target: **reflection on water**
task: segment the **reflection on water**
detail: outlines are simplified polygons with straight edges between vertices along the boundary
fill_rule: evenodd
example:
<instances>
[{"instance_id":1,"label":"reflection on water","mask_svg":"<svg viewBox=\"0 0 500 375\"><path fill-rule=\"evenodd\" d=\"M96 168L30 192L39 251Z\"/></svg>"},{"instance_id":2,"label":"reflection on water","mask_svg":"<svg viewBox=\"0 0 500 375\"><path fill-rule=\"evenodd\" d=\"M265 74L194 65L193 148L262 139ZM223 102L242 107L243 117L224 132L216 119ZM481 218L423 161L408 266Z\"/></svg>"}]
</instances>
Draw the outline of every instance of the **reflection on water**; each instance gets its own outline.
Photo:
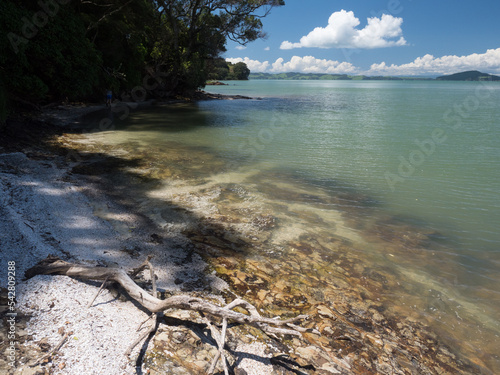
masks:
<instances>
[{"instance_id":1,"label":"reflection on water","mask_svg":"<svg viewBox=\"0 0 500 375\"><path fill-rule=\"evenodd\" d=\"M323 339L316 342L327 350L340 349L355 363L363 363L358 350L368 341L375 349L380 338L384 343L375 354L406 368L413 367L404 358L421 357L455 373L480 373L499 373L500 369L498 354L500 327L499 255L494 252L496 233L486 236L475 253L472 244L475 234L463 234L460 204L452 208L457 221L450 226L444 219L451 209L443 191L425 191L421 179L430 179L429 186L437 182L432 178L440 173L443 181L447 175L430 161L423 176L417 176L415 189L403 184L393 197L382 186L385 163L406 152L403 138L389 143L387 128L378 124L393 118L391 105L381 114L377 95L370 91L357 96L354 104L347 93L335 93L338 97L325 114L325 96L292 99L290 111L275 109L288 103L283 98L271 98L256 102L239 101L180 105L135 113L124 122L118 122L116 131L96 133L67 142L89 151L105 149L108 153L142 160L139 166L127 169L137 177L125 181L140 210L166 229L183 232L219 273L236 291L272 315L309 312L321 319L312 323L320 327ZM183 207L204 220L204 228L192 227L171 210L170 205ZM357 113L360 103L366 108L378 107L378 112ZM342 122L350 115L353 129L346 129ZM422 121L422 115L412 114L406 120ZM476 198L467 199L460 195L466 207ZM467 183L450 190L467 190ZM404 91L389 94L393 100ZM470 360L458 364L462 355ZM442 157L444 166L450 156ZM388 144L393 155L387 155ZM413 369L423 374L422 367Z\"/></svg>"}]
</instances>

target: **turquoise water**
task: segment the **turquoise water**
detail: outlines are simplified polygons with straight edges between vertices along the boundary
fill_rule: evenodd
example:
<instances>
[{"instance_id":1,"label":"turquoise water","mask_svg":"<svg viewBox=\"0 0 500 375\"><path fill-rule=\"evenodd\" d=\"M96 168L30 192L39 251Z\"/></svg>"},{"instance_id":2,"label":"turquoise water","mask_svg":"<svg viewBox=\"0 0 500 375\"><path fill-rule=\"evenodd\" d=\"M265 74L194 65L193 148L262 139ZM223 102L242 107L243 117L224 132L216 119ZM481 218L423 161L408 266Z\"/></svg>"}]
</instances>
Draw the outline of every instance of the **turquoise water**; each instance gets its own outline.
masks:
<instances>
[{"instance_id":1,"label":"turquoise water","mask_svg":"<svg viewBox=\"0 0 500 375\"><path fill-rule=\"evenodd\" d=\"M455 335L458 341L469 335L477 335L475 342L483 340L486 346L498 348L500 326L500 84L492 82L387 81L247 81L206 88L208 92L252 96L253 100L217 100L155 107L130 115L123 121L116 121L117 131L102 133L98 141L116 144L133 141L160 147L166 141L207 151L224 160L228 171L258 171L262 176L250 182L256 190L264 190L267 183L286 183L302 191L321 191L328 195L351 194L353 202L344 204L360 208L355 214L360 220L351 229L360 233L370 251L380 251L380 238L388 238L385 227L397 228L392 234L402 260L388 257L385 265L397 267L403 266L408 274L414 272L448 296L446 303L454 303L453 308L440 303L440 297L430 301L425 313L441 324L448 324L451 332L460 322L461 308L470 310L478 319L478 325ZM403 230L426 233L426 241L417 257L413 245L400 240L407 235ZM318 202L318 196L311 194L309 203L319 217L325 217L329 210L343 203ZM370 222L381 221L380 233L364 232ZM492 368L500 369L499 352L493 360ZM493 333L482 338L484 328ZM363 197L363 203L357 203L355 197ZM286 225L294 226L291 217ZM430 289L415 294L428 293Z\"/></svg>"},{"instance_id":2,"label":"turquoise water","mask_svg":"<svg viewBox=\"0 0 500 375\"><path fill-rule=\"evenodd\" d=\"M226 129L221 129L225 144L220 146L234 151L235 145L244 154L288 168L305 177L341 182L365 192L383 202L386 209L414 217L435 226L467 254L488 260L486 266L500 267L500 90L500 85L493 83L453 82L329 82L250 81L233 86L217 87L219 93L242 93L252 96L272 95L261 102L208 102L199 104L201 111L223 111L224 115L215 115L214 122L238 127L236 136L230 137ZM242 130L247 123L252 125Z\"/></svg>"},{"instance_id":3,"label":"turquoise water","mask_svg":"<svg viewBox=\"0 0 500 375\"><path fill-rule=\"evenodd\" d=\"M462 82L361 81L249 81L223 86L209 87L207 91L228 94L242 94L263 99L247 101L214 101L198 103L200 121L195 133L184 134L187 142L212 147L232 157L243 156L255 163L264 162L286 169L308 180L320 180L325 186L341 184L366 193L382 203L384 209L422 221L437 230L460 251L461 262L475 274L474 279L481 278L483 267L495 274L500 268L500 87L497 83Z\"/></svg>"},{"instance_id":4,"label":"turquoise water","mask_svg":"<svg viewBox=\"0 0 500 375\"><path fill-rule=\"evenodd\" d=\"M467 280L459 281L474 287L477 283L496 290L500 304L500 152L500 87L499 83L411 81L247 81L206 88L208 92L247 95L261 100L210 101L167 109L159 108L146 114L147 124L137 115L133 119L141 131L159 131L169 139L195 146L205 146L238 163L247 163L286 170L297 178L306 180L333 191L342 187L364 193L377 201L380 209L436 230L457 253L459 264L467 268Z\"/></svg>"}]
</instances>

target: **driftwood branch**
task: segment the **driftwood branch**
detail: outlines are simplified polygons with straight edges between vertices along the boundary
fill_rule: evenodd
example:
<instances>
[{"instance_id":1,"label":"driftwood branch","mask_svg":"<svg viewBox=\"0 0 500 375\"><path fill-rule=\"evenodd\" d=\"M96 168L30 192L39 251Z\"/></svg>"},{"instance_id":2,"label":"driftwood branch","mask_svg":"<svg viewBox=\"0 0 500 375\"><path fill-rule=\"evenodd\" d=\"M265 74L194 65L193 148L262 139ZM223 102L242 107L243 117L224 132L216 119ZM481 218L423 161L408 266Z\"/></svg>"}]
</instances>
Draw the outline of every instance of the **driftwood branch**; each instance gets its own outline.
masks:
<instances>
[{"instance_id":1,"label":"driftwood branch","mask_svg":"<svg viewBox=\"0 0 500 375\"><path fill-rule=\"evenodd\" d=\"M125 353L126 356L130 356L130 355L135 347L152 333L156 331L157 327L157 321L158 313L153 313L151 317L148 320L152 318L152 322L151 326L136 339L129 347Z\"/></svg>"},{"instance_id":2,"label":"driftwood branch","mask_svg":"<svg viewBox=\"0 0 500 375\"><path fill-rule=\"evenodd\" d=\"M125 354L126 356L130 356L131 352L137 345L154 332L156 332L158 325L158 317L159 313L158 312L152 313L148 320L152 318L153 321L150 327L138 338L130 345ZM152 255L149 255L145 261L138 268L133 270L132 273L133 276L137 275L140 272L147 267L148 267L150 271L150 275L152 282L152 296L157 297L156 274L155 276L154 270L150 261L152 259ZM145 321L139 325L138 331L140 330Z\"/></svg>"},{"instance_id":3,"label":"driftwood branch","mask_svg":"<svg viewBox=\"0 0 500 375\"><path fill-rule=\"evenodd\" d=\"M133 299L152 313L153 325L127 350L127 356L135 346L154 330L157 324L157 314L170 309L178 309L196 311L201 315L211 331L219 350L208 372L213 373L217 360L221 359L225 374L228 371L224 351L227 325L229 321L253 326L271 335L284 334L299 336L305 332L320 334L317 330L304 328L295 324L298 321L307 319L308 315L300 315L294 318L282 320L278 318L270 318L262 317L253 305L241 299L237 299L225 306L220 306L196 297L185 295L176 295L163 300L157 298L155 275L149 258L140 266L132 271L130 275L133 277L146 268L150 269L153 286L153 294L149 293L134 282L131 277L124 270L117 268L95 267L85 266L66 262L56 257L49 256L27 271L25 275L27 279L42 274L58 274L82 279L103 280L119 283L129 295ZM207 317L214 317L222 320L222 328L220 333ZM237 307L243 307L249 314L240 313L232 310Z\"/></svg>"},{"instance_id":4,"label":"driftwood branch","mask_svg":"<svg viewBox=\"0 0 500 375\"><path fill-rule=\"evenodd\" d=\"M104 287L108 280L107 278L106 278L101 285L99 289L93 298L89 303L87 306L87 308L90 308L93 304L96 299Z\"/></svg>"},{"instance_id":5,"label":"driftwood branch","mask_svg":"<svg viewBox=\"0 0 500 375\"><path fill-rule=\"evenodd\" d=\"M54 356L54 354L58 352L59 350L63 345L67 339L72 333L73 332L66 332L56 346L48 353L37 360L32 364L31 363L30 367L35 367L49 359Z\"/></svg>"},{"instance_id":6,"label":"driftwood branch","mask_svg":"<svg viewBox=\"0 0 500 375\"><path fill-rule=\"evenodd\" d=\"M25 275L27 279L40 274L56 274L85 279L114 281L120 284L132 298L152 313L161 312L170 309L177 309L197 311L216 317L243 324L253 325L261 329L265 332L287 334L300 336L302 332L311 332L318 333L310 329L306 329L293 324L297 321L307 319L308 315L300 315L294 318L284 320L262 317L256 313L256 309L247 302L239 299L235 300L227 307L222 307L199 298L186 295L173 296L163 300L154 297L135 283L124 270L117 268L98 267L84 266L66 262L56 257L49 256L32 268L26 271ZM230 310L236 306L241 306L251 310L249 315Z\"/></svg>"}]
</instances>

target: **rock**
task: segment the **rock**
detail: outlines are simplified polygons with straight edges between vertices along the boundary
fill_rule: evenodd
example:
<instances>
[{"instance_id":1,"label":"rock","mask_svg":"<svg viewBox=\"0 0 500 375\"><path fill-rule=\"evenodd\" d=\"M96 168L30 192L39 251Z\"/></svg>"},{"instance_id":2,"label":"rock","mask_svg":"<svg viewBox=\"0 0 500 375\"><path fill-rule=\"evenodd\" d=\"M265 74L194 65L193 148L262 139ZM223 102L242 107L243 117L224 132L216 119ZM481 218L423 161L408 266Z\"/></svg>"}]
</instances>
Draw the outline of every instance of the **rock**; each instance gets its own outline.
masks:
<instances>
[{"instance_id":1,"label":"rock","mask_svg":"<svg viewBox=\"0 0 500 375\"><path fill-rule=\"evenodd\" d=\"M334 319L336 319L336 318L332 311L325 306L323 305L317 306L318 312L320 315Z\"/></svg>"},{"instance_id":2,"label":"rock","mask_svg":"<svg viewBox=\"0 0 500 375\"><path fill-rule=\"evenodd\" d=\"M295 350L295 351L299 356L305 360L310 362L311 361L316 357L318 356L318 350L316 347L312 346L307 346L309 347L300 347Z\"/></svg>"},{"instance_id":3,"label":"rock","mask_svg":"<svg viewBox=\"0 0 500 375\"><path fill-rule=\"evenodd\" d=\"M328 373L335 374L339 374L341 373L335 366L330 363L325 363L321 368L321 370L326 372Z\"/></svg>"},{"instance_id":4,"label":"rock","mask_svg":"<svg viewBox=\"0 0 500 375\"><path fill-rule=\"evenodd\" d=\"M163 242L163 241L162 237L155 233L154 233L150 235L151 241L151 242L157 244L162 244Z\"/></svg>"}]
</instances>

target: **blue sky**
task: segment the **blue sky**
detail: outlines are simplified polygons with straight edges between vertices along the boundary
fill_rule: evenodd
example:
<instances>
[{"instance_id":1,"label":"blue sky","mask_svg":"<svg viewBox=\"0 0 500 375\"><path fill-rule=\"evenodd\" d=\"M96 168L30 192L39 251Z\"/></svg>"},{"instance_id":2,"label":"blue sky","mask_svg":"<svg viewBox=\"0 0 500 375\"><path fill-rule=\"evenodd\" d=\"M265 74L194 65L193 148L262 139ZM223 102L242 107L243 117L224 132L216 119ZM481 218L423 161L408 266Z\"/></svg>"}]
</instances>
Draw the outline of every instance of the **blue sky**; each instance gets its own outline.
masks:
<instances>
[{"instance_id":1,"label":"blue sky","mask_svg":"<svg viewBox=\"0 0 500 375\"><path fill-rule=\"evenodd\" d=\"M250 43L244 48L233 42L228 43L224 57L231 61L245 61L252 71L279 72L287 71L385 75L440 75L475 69L494 74L500 74L500 0L477 0L473 1L455 0L349 0L285 0L286 6L275 8L263 21L268 38Z\"/></svg>"}]
</instances>

